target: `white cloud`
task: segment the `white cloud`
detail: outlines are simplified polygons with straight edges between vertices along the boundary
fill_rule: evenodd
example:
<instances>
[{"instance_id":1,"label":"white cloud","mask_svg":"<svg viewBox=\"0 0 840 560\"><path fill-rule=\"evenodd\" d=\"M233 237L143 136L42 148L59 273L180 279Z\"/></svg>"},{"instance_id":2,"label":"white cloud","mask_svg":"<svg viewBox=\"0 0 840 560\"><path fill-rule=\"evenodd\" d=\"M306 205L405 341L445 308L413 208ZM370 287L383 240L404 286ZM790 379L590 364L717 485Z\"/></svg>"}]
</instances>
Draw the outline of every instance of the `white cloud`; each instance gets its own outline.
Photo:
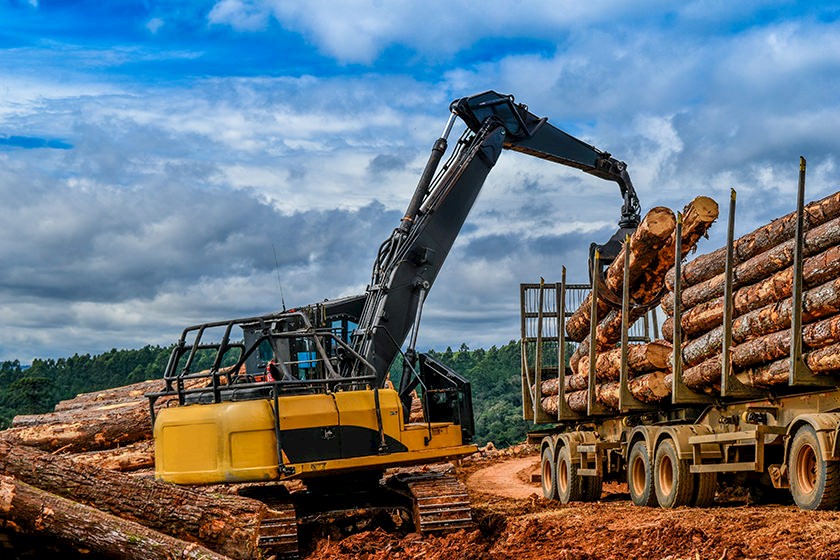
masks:
<instances>
[{"instance_id":1,"label":"white cloud","mask_svg":"<svg viewBox=\"0 0 840 560\"><path fill-rule=\"evenodd\" d=\"M160 29L165 25L165 21L160 18L152 18L147 22L146 27L152 34L157 34Z\"/></svg>"},{"instance_id":2,"label":"white cloud","mask_svg":"<svg viewBox=\"0 0 840 560\"><path fill-rule=\"evenodd\" d=\"M556 41L559 34L599 21L620 22L624 16L642 13L669 4L656 0L649 0L631 5L615 0L600 0L597 8L576 2L563 2L562 6L535 0L524 0L512 5L507 2L485 2L479 6L467 0L429 0L425 2L395 1L342 0L329 2L311 2L303 0L220 0L209 15L210 23L231 25L235 29L248 31L263 28L268 18L273 16L285 28L299 32L316 44L322 52L343 62L371 63L388 47L395 45L407 46L433 58L450 55L484 38L526 37Z\"/></svg>"},{"instance_id":3,"label":"white cloud","mask_svg":"<svg viewBox=\"0 0 840 560\"><path fill-rule=\"evenodd\" d=\"M220 0L213 7L208 16L210 23L215 24L225 24L229 25L235 29L243 31L254 31L262 29L267 25L271 13L264 7L246 0Z\"/></svg>"}]
</instances>

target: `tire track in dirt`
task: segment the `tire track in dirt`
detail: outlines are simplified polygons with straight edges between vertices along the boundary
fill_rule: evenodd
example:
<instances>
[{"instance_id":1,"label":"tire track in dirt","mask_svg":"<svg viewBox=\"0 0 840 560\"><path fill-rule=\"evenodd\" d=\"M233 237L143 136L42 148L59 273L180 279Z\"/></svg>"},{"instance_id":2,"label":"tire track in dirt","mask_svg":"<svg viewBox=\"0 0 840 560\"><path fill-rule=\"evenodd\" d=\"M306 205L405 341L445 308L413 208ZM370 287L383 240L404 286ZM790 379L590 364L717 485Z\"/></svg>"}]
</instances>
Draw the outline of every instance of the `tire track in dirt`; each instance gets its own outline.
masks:
<instances>
[{"instance_id":1,"label":"tire track in dirt","mask_svg":"<svg viewBox=\"0 0 840 560\"><path fill-rule=\"evenodd\" d=\"M482 493L517 499L527 498L534 494L541 495L541 489L538 483L531 483L525 482L529 477L518 475L524 471L531 472L539 463L539 457L530 456L510 460L494 464L479 470L469 476L466 483L469 490Z\"/></svg>"}]
</instances>

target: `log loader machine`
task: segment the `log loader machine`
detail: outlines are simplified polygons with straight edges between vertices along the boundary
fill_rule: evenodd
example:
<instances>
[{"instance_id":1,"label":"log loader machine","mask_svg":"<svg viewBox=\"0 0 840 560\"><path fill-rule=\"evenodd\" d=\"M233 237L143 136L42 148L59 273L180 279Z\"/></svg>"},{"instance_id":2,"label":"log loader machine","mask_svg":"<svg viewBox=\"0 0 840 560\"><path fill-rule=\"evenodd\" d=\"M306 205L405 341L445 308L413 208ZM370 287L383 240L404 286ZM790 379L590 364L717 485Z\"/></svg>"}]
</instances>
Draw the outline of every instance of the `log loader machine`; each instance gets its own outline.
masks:
<instances>
[{"instance_id":1,"label":"log loader machine","mask_svg":"<svg viewBox=\"0 0 840 560\"><path fill-rule=\"evenodd\" d=\"M156 478L183 485L301 479L307 489L288 495L281 490L270 502L277 518L265 521L261 546L275 553L295 555L297 518L327 511L403 507L420 532L451 530L471 525L471 514L464 486L453 477L439 474L401 474L382 480L385 469L434 463L463 457L476 452L470 382L429 355L415 352L423 306L440 269L488 175L504 148L572 167L618 184L623 200L619 230L608 244L598 246L604 266L617 254L622 239L639 224L640 205L624 163L553 126L510 96L489 91L454 101L442 136L436 141L404 217L378 250L366 294L321 302L278 313L198 325L185 329L173 350L164 374L165 390L148 395L154 424ZM459 117L467 126L447 161L440 167L450 132ZM412 394L422 394L423 422L410 422ZM389 380L389 368L401 353L402 371L395 389ZM162 396L177 396L178 407L155 406Z\"/></svg>"}]
</instances>

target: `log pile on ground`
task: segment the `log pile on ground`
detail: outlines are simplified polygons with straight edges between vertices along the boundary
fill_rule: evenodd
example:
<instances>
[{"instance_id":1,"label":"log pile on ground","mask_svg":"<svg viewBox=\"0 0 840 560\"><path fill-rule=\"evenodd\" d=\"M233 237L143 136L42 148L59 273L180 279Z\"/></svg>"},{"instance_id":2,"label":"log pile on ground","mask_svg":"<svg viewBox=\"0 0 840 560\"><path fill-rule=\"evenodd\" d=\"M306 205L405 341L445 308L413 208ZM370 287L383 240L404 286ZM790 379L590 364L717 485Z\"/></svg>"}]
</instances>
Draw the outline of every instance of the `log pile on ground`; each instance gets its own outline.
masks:
<instances>
[{"instance_id":1,"label":"log pile on ground","mask_svg":"<svg viewBox=\"0 0 840 560\"><path fill-rule=\"evenodd\" d=\"M749 386L767 387L786 383L789 375L790 329L793 310L792 292L796 213L791 213L775 220L734 241L732 349L730 353L734 376ZM837 354L840 337L840 192L806 205L803 271L803 358L816 375L840 371ZM685 383L694 390L713 394L719 390L722 366L725 248L724 247L685 264L682 275L682 316L681 323ZM673 340L674 274L672 269L666 276L666 284L670 292L663 297L662 306L668 317L663 327L663 337Z\"/></svg>"},{"instance_id":2,"label":"log pile on ground","mask_svg":"<svg viewBox=\"0 0 840 560\"><path fill-rule=\"evenodd\" d=\"M52 413L16 417L11 428L0 433L0 525L19 531L58 539L71 547L110 557L133 558L223 558L249 559L259 557L258 541L262 522L278 514L261 502L241 496L206 492L177 486L134 474L152 466L154 453L148 403L143 394L163 389L162 381L149 381L114 389L85 394L58 404ZM170 398L160 400L162 405L174 406L178 403Z\"/></svg>"},{"instance_id":3,"label":"log pile on ground","mask_svg":"<svg viewBox=\"0 0 840 560\"><path fill-rule=\"evenodd\" d=\"M590 293L566 323L566 332L569 339L580 343L569 361L573 375L564 378L567 401L572 409L586 410L590 347L592 343L589 336L591 321L597 321L594 340L597 358L596 367L597 377L596 400L609 407L618 408L618 385L621 351L617 346L621 338L622 312L610 300L616 300L601 293L595 303L597 317L592 317L592 301ZM632 324L644 315L649 305L655 305L663 293L665 275L674 265L676 219L672 210L657 206L647 213L630 239L628 277L631 308L628 324ZM665 387L665 376L670 373L670 345L661 341L628 347L628 365L630 393L643 402L657 402L670 394L670 386ZM684 255L694 251L698 242L718 216L718 205L714 200L702 196L696 198L683 209L683 225L680 243ZM619 298L624 288L624 266L626 245L604 274L604 289ZM545 393L550 388L542 387L542 406L548 414L557 414L558 389ZM559 380L554 380L554 387L559 386Z\"/></svg>"}]
</instances>

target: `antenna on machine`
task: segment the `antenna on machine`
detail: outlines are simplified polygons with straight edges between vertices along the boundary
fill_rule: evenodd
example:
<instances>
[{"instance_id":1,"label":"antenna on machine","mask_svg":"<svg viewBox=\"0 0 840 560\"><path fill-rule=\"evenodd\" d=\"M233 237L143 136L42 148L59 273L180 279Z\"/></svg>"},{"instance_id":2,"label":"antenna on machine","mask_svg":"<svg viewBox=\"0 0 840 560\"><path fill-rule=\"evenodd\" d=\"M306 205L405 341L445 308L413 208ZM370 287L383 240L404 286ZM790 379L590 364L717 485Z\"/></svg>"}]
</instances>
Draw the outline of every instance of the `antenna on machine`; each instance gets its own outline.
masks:
<instances>
[{"instance_id":1,"label":"antenna on machine","mask_svg":"<svg viewBox=\"0 0 840 560\"><path fill-rule=\"evenodd\" d=\"M272 247L274 256L275 264L275 270L281 297L282 312L286 312L286 307L281 279L279 271L279 263L276 250L276 247L274 243L272 243Z\"/></svg>"}]
</instances>

